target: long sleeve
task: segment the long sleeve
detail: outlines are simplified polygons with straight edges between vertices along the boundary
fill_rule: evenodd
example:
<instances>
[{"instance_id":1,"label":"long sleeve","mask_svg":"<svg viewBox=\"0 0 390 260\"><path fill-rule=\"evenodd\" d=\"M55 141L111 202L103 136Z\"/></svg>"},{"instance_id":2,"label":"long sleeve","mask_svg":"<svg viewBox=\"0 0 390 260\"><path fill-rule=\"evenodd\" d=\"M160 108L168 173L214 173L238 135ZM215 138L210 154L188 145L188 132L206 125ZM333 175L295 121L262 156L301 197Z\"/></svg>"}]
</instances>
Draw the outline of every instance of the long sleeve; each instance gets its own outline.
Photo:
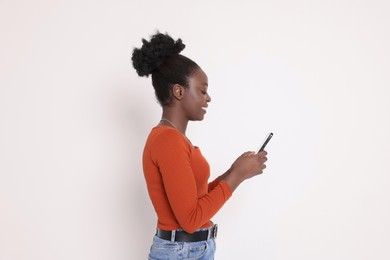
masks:
<instances>
[{"instance_id":1,"label":"long sleeve","mask_svg":"<svg viewBox=\"0 0 390 260\"><path fill-rule=\"evenodd\" d=\"M181 228L190 233L206 224L232 195L230 188L225 181L218 182L216 181L211 184L212 188L209 191L208 179L210 175L209 165L202 155L197 147L192 147L183 135L174 129L164 129L153 141L150 146L150 160L158 170L160 176L153 181L153 176L148 176L148 172L144 172L147 182L149 181L148 190L157 213L162 225L169 221L163 220L166 210L168 217L174 217ZM144 154L144 171L149 169L145 164L148 160ZM157 183L161 181L161 186Z\"/></svg>"},{"instance_id":2,"label":"long sleeve","mask_svg":"<svg viewBox=\"0 0 390 260\"><path fill-rule=\"evenodd\" d=\"M220 182L220 180L218 176L217 178L216 178L211 182L208 184L208 190L209 192L215 188Z\"/></svg>"}]
</instances>

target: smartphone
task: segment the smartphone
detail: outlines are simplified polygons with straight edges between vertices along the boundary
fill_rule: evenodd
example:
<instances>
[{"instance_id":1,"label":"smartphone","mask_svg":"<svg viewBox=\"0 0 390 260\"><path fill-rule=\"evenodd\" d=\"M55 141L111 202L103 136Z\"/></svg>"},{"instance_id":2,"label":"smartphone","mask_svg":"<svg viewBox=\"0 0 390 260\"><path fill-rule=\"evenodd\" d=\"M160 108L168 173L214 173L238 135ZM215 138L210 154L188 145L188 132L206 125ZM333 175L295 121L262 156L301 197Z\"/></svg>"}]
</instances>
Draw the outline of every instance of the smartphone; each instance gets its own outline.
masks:
<instances>
[{"instance_id":1,"label":"smartphone","mask_svg":"<svg viewBox=\"0 0 390 260\"><path fill-rule=\"evenodd\" d=\"M272 131L271 133L269 133L267 137L266 138L266 139L262 145L257 151L256 153L260 153L258 152L263 151L270 140L273 136L273 135Z\"/></svg>"}]
</instances>

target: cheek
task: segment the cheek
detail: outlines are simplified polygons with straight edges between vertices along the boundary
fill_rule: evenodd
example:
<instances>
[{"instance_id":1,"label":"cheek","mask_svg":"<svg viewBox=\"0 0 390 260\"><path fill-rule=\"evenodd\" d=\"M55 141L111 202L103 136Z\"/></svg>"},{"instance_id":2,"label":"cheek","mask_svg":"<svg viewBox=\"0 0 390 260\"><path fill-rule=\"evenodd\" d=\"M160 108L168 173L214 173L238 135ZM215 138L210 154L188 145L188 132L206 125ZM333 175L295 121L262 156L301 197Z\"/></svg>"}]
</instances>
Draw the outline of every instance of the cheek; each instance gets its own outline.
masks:
<instances>
[{"instance_id":1,"label":"cheek","mask_svg":"<svg viewBox=\"0 0 390 260\"><path fill-rule=\"evenodd\" d=\"M201 106L203 106L203 105L206 101L206 99L205 95L201 94L202 95L198 95L196 101L197 99L197 104Z\"/></svg>"},{"instance_id":2,"label":"cheek","mask_svg":"<svg viewBox=\"0 0 390 260\"><path fill-rule=\"evenodd\" d=\"M195 105L199 103L202 103L204 99L204 96L202 94L196 93L191 93L191 95L189 97L191 101L191 104L192 102L194 106Z\"/></svg>"}]
</instances>

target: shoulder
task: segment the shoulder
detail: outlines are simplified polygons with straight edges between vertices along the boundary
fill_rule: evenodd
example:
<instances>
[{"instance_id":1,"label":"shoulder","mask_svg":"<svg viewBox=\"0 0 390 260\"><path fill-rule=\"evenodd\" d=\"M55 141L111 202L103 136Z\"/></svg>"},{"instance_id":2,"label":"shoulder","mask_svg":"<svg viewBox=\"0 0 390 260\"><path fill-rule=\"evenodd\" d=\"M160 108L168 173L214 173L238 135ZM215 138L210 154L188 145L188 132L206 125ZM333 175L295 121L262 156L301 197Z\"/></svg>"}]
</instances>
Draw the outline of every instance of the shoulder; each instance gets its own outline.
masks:
<instances>
[{"instance_id":1,"label":"shoulder","mask_svg":"<svg viewBox=\"0 0 390 260\"><path fill-rule=\"evenodd\" d=\"M152 129L151 134L153 134L155 138L156 139L166 140L165 139L185 140L185 138L182 133L177 130L177 129L167 126L159 126Z\"/></svg>"},{"instance_id":2,"label":"shoulder","mask_svg":"<svg viewBox=\"0 0 390 260\"><path fill-rule=\"evenodd\" d=\"M159 126L154 128L153 128L149 136L148 140L153 148L157 147L161 149L168 149L170 150L176 147L186 148L190 148L188 141L184 135L176 129L171 127L165 126Z\"/></svg>"}]
</instances>

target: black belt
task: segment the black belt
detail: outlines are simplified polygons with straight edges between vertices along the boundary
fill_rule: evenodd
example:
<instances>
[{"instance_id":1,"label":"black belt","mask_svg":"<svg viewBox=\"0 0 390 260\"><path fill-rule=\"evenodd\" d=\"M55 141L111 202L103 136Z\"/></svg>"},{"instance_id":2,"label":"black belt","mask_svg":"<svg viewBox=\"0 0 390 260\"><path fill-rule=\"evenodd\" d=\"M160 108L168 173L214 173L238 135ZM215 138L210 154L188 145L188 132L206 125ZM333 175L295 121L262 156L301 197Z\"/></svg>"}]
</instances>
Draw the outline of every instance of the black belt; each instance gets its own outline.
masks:
<instances>
[{"instance_id":1,"label":"black belt","mask_svg":"<svg viewBox=\"0 0 390 260\"><path fill-rule=\"evenodd\" d=\"M215 224L214 225L206 230L198 231L197 231L193 233L188 233L182 230L178 230L170 231L162 230L158 228L157 229L156 235L160 238L166 240L168 240L174 242L194 242L205 241L211 238L217 238L218 226L219 225Z\"/></svg>"}]
</instances>

